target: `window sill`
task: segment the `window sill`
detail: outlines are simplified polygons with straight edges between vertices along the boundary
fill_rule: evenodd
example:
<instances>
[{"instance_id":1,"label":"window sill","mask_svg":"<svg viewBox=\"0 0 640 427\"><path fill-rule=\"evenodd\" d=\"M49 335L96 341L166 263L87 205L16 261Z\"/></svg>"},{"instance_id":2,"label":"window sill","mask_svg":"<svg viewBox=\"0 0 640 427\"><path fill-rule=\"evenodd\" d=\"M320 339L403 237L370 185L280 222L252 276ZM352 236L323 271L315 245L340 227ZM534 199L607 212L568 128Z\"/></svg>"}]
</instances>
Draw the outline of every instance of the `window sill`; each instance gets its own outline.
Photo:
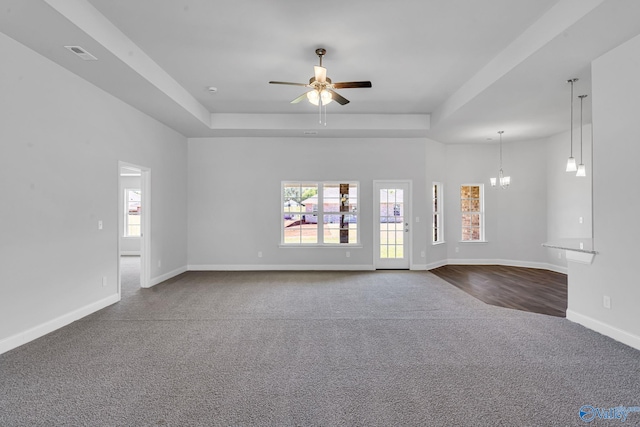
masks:
<instances>
[{"instance_id":1,"label":"window sill","mask_svg":"<svg viewBox=\"0 0 640 427\"><path fill-rule=\"evenodd\" d=\"M459 241L459 243L489 243L489 241L485 240L477 240L473 241Z\"/></svg>"},{"instance_id":2,"label":"window sill","mask_svg":"<svg viewBox=\"0 0 640 427\"><path fill-rule=\"evenodd\" d=\"M432 246L434 246L441 245L446 243L446 241L440 241L438 242L432 242Z\"/></svg>"},{"instance_id":3,"label":"window sill","mask_svg":"<svg viewBox=\"0 0 640 427\"><path fill-rule=\"evenodd\" d=\"M359 249L363 247L362 244L356 244L279 244L279 248L283 248L287 249L294 248L322 248L341 249L339 248L345 249L349 248L350 249Z\"/></svg>"}]
</instances>

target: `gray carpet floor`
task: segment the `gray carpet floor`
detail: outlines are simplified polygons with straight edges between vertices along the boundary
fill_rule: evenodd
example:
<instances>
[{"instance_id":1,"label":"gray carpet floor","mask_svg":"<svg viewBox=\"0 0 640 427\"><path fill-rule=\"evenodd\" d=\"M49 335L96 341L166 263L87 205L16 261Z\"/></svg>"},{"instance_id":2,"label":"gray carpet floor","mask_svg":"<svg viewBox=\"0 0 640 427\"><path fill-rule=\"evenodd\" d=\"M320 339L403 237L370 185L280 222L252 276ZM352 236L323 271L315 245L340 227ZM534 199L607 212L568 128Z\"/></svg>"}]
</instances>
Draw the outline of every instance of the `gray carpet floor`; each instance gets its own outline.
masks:
<instances>
[{"instance_id":1,"label":"gray carpet floor","mask_svg":"<svg viewBox=\"0 0 640 427\"><path fill-rule=\"evenodd\" d=\"M578 417L583 404L599 408L640 406L640 352L564 319L486 305L428 272L378 271L374 272L189 272L149 289L132 288L120 302L50 334L0 356L0 426L544 426L588 425ZM624 425L640 425L640 413L630 413ZM621 421L595 419L590 425L617 425Z\"/></svg>"}]
</instances>

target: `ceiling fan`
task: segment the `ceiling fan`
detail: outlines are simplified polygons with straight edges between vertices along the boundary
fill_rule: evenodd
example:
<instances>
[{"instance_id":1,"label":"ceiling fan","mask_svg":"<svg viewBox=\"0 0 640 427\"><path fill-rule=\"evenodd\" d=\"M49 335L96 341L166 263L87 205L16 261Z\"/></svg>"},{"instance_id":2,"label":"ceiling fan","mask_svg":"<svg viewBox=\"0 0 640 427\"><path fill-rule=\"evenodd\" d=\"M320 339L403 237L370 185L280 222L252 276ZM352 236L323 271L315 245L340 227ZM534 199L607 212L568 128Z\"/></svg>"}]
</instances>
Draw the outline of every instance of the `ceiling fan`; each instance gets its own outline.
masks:
<instances>
[{"instance_id":1,"label":"ceiling fan","mask_svg":"<svg viewBox=\"0 0 640 427\"><path fill-rule=\"evenodd\" d=\"M276 84L302 86L311 89L290 102L295 104L307 98L311 104L322 106L328 104L333 100L342 105L351 102L333 90L335 89L358 88L372 88L371 81L344 82L332 83L331 79L327 77L327 70L322 65L323 56L327 53L325 48L319 48L314 51L319 58L319 66L314 66L314 76L310 78L308 84L276 81L270 81L269 84Z\"/></svg>"}]
</instances>

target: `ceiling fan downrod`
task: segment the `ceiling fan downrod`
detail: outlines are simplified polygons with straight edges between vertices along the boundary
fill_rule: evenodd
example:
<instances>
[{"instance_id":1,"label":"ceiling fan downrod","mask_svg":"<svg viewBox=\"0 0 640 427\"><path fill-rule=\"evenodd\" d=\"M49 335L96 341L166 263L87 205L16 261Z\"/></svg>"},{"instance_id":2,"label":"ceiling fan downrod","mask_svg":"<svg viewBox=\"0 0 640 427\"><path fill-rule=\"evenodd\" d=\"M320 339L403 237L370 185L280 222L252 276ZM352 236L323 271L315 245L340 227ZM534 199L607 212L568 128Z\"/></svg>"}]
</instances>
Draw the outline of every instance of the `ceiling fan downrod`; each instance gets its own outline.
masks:
<instances>
[{"instance_id":1,"label":"ceiling fan downrod","mask_svg":"<svg viewBox=\"0 0 640 427\"><path fill-rule=\"evenodd\" d=\"M323 57L326 53L326 49L322 48L318 48L315 52L316 54L319 58L319 66L322 67L322 59Z\"/></svg>"}]
</instances>

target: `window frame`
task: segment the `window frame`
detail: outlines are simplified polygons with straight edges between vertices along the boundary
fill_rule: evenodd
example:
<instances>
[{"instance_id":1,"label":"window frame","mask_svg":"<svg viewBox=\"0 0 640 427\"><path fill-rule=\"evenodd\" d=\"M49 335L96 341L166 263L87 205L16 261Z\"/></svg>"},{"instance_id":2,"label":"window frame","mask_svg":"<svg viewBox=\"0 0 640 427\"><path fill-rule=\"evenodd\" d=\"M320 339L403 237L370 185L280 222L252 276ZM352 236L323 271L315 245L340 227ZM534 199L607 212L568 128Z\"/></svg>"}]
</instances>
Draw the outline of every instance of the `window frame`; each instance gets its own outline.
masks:
<instances>
[{"instance_id":1,"label":"window frame","mask_svg":"<svg viewBox=\"0 0 640 427\"><path fill-rule=\"evenodd\" d=\"M486 243L485 226L485 216L484 205L485 207L484 199L485 191L483 183L466 183L459 186L459 197L460 203L459 207L460 217L460 243ZM463 200L471 200L476 198L472 198L462 199L462 187L479 187L479 211L464 211L462 207L463 203ZM479 215L479 239L465 240L463 238L464 234L464 230L471 227L465 227L463 219L463 215L475 214Z\"/></svg>"},{"instance_id":2,"label":"window frame","mask_svg":"<svg viewBox=\"0 0 640 427\"><path fill-rule=\"evenodd\" d=\"M360 182L355 180L310 181L285 180L287 181L281 181L280 190L280 194L281 198L280 203L281 208L280 221L280 247L285 248L317 247L330 248L361 247L361 238L360 234L362 229L359 225L360 207ZM317 208L311 212L317 217L316 242L311 243L297 242L285 242L285 234L284 217L291 212L285 212L285 186L292 186L309 187L316 186L317 190ZM341 184L348 184L356 187L355 207L355 211L351 210L344 212L339 211L325 210L324 201L324 192L325 186L338 186ZM350 220L349 225L355 217L356 242L349 242L345 243L335 242L325 242L325 228L324 217L329 215L333 216L348 215Z\"/></svg>"},{"instance_id":3,"label":"window frame","mask_svg":"<svg viewBox=\"0 0 640 427\"><path fill-rule=\"evenodd\" d=\"M442 182L434 181L431 188L432 222L431 221L432 234L431 232L432 245L436 245L445 243L443 222L444 198L444 187Z\"/></svg>"}]
</instances>

